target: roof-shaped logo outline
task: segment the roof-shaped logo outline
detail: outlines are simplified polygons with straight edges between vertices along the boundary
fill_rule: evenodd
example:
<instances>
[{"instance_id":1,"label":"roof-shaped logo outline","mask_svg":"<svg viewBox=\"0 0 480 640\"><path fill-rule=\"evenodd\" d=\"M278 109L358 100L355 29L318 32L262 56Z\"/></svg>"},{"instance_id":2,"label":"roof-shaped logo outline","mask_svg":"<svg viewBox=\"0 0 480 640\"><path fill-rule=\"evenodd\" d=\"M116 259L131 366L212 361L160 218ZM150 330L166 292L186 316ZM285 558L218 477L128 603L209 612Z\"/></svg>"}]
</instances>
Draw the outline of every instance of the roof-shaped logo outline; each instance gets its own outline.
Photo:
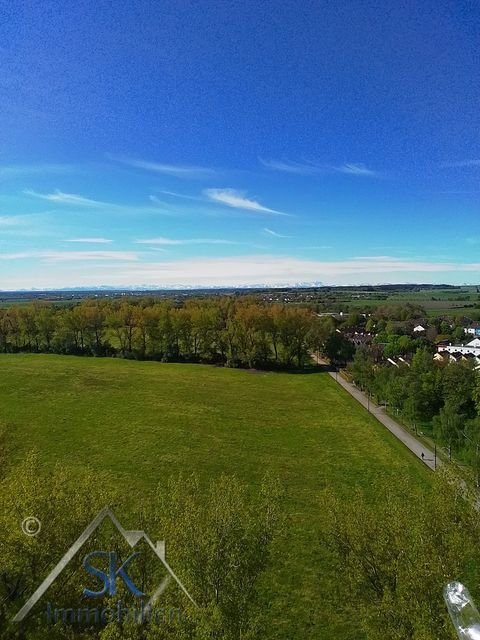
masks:
<instances>
[{"instance_id":1,"label":"roof-shaped logo outline","mask_svg":"<svg viewBox=\"0 0 480 640\"><path fill-rule=\"evenodd\" d=\"M101 510L68 550L59 562L26 602L13 619L14 622L22 622L31 610L80 550L85 543L108 516L112 522L131 548L135 547L142 539L146 541L167 570L168 574L151 597L144 610L148 612L164 590L172 578L174 579L183 592L193 604L197 606L195 602L167 562L165 555L165 542L158 542L154 545L144 531L124 529L108 506Z\"/></svg>"}]
</instances>

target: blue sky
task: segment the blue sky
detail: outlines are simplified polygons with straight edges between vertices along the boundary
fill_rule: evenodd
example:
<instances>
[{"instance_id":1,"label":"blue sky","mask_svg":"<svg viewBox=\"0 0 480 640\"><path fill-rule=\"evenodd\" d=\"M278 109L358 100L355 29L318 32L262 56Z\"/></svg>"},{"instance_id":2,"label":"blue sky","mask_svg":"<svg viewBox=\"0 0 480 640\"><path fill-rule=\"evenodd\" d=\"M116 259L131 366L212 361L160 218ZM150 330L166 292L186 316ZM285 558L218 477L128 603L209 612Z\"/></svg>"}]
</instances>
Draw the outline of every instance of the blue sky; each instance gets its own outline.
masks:
<instances>
[{"instance_id":1,"label":"blue sky","mask_svg":"<svg viewBox=\"0 0 480 640\"><path fill-rule=\"evenodd\" d=\"M0 289L111 285L229 285L313 281L331 284L410 282L480 283L480 4L478 0L405 2L360 0L256 2L126 1L32 2L4 4L0 35Z\"/></svg>"}]
</instances>

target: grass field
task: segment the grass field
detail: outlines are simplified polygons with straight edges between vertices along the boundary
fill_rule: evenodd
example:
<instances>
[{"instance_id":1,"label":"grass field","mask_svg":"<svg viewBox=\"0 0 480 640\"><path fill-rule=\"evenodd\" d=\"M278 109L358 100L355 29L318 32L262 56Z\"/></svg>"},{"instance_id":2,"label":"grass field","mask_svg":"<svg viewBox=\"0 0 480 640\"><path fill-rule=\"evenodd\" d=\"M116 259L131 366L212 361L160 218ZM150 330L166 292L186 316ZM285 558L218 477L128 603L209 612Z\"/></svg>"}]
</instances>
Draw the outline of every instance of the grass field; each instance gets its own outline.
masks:
<instances>
[{"instance_id":1,"label":"grass field","mask_svg":"<svg viewBox=\"0 0 480 640\"><path fill-rule=\"evenodd\" d=\"M479 294L476 287L460 287L456 289L441 289L431 290L425 289L417 291L401 292L396 292L380 297L374 293L352 293L348 296L344 293L338 295L338 298L353 308L362 308L366 305L377 306L386 306L396 304L402 305L408 303L422 305L430 317L439 316L469 316L478 313Z\"/></svg>"},{"instance_id":2,"label":"grass field","mask_svg":"<svg viewBox=\"0 0 480 640\"><path fill-rule=\"evenodd\" d=\"M9 443L15 459L20 460L30 448L37 448L47 470L58 460L75 468L86 464L108 472L112 483L121 483L134 500L179 471L194 471L207 479L225 472L235 474L255 491L266 469L278 473L286 489L284 507L288 517L288 542L266 579L265 597L271 617L271 639L329 638L350 639L361 637L327 612L322 604L331 598L332 583L338 578L330 571L327 554L318 545L318 532L322 518L317 501L320 490L328 485L345 496L358 484L369 490L373 482L391 474L407 474L426 484L430 473L387 431L324 373L298 374L252 372L207 366L41 355L0 355L0 423L7 423Z\"/></svg>"}]
</instances>

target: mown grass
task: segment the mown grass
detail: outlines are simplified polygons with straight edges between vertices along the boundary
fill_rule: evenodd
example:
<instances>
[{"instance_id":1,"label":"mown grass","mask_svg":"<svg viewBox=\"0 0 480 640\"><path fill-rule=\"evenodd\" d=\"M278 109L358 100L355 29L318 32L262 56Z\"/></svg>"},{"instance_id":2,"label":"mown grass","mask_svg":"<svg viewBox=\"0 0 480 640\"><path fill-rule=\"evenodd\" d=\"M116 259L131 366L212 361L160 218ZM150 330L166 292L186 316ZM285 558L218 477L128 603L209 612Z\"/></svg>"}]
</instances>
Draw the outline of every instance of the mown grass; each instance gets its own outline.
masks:
<instances>
[{"instance_id":1,"label":"mown grass","mask_svg":"<svg viewBox=\"0 0 480 640\"><path fill-rule=\"evenodd\" d=\"M265 581L264 595L271 620L268 637L279 639L314 638L359 638L356 630L350 628L324 604L331 599L335 581L342 578L333 574L326 551L317 543L322 517L317 498L324 487L332 487L341 495L347 495L359 484L375 499L372 486L392 476L407 475L426 485L429 481L429 472L369 414L324 373L302 374L252 372L206 366L43 355L0 355L0 421L8 425L7 434L14 461L20 460L30 448L36 448L47 470L59 461L74 468L87 465L108 473L109 481L122 487L133 503L146 498L148 492L174 474L194 472L206 479L225 473L235 474L255 492L267 469L279 475L286 490L284 509L288 520L285 543Z\"/></svg>"}]
</instances>

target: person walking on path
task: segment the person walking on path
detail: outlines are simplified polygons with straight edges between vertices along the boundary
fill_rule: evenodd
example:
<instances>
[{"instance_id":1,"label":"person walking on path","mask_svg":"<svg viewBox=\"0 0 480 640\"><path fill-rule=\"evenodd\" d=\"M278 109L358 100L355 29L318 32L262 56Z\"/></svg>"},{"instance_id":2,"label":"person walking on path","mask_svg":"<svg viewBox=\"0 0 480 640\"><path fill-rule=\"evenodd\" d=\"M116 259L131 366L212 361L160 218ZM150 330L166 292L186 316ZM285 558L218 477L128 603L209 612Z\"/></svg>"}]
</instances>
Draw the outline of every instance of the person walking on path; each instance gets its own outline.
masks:
<instances>
[{"instance_id":1,"label":"person walking on path","mask_svg":"<svg viewBox=\"0 0 480 640\"><path fill-rule=\"evenodd\" d=\"M353 384L335 372L330 370L327 374L331 377L364 407L370 411L380 423L384 426L399 440L408 448L427 466L432 470L436 470L441 465L442 461L435 456L434 452L427 449L427 456L423 448L424 444L422 443L402 425L389 415L384 408L377 405L365 394ZM325 360L316 356L316 354L312 354L315 361L319 364L323 365L327 364Z\"/></svg>"}]
</instances>

